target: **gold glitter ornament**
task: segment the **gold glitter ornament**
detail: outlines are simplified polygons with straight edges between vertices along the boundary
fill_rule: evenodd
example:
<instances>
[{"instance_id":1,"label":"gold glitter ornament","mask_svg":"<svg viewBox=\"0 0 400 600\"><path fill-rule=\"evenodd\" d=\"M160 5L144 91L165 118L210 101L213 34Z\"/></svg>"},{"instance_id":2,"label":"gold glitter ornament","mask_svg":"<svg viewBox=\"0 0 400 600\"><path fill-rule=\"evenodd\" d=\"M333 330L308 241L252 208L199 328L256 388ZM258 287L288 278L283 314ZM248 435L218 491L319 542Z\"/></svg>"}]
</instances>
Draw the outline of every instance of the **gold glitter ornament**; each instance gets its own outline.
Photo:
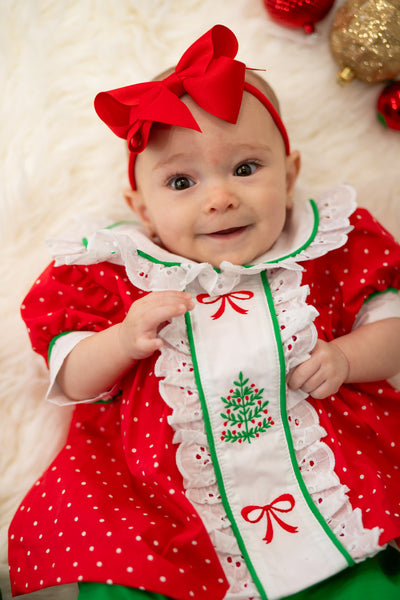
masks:
<instances>
[{"instance_id":1,"label":"gold glitter ornament","mask_svg":"<svg viewBox=\"0 0 400 600\"><path fill-rule=\"evenodd\" d=\"M346 83L355 78L371 84L393 79L400 73L400 0L348 0L337 12L330 33L330 46L333 57L342 70L338 75L339 83Z\"/></svg>"}]
</instances>

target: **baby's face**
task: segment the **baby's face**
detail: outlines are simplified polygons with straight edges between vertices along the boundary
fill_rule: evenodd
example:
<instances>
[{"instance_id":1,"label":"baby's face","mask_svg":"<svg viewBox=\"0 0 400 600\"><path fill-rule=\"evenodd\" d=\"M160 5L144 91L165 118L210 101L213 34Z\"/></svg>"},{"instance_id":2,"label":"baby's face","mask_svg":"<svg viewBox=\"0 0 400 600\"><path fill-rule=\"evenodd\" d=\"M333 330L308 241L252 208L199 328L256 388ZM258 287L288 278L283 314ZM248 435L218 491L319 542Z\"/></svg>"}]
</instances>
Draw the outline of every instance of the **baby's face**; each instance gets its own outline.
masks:
<instances>
[{"instance_id":1,"label":"baby's face","mask_svg":"<svg viewBox=\"0 0 400 600\"><path fill-rule=\"evenodd\" d=\"M272 246L279 236L284 226L287 210L291 205L293 190L299 167L299 157L297 151L286 157L282 139L268 111L254 96L245 92L238 120L234 126L201 110L188 96L183 98L201 128L201 132L181 127L154 127L147 148L137 157L135 171L137 190L129 192L130 204L141 220L149 235L158 237L162 246L171 252L198 262L207 262L218 268L223 260L240 265L250 264Z\"/></svg>"}]
</instances>

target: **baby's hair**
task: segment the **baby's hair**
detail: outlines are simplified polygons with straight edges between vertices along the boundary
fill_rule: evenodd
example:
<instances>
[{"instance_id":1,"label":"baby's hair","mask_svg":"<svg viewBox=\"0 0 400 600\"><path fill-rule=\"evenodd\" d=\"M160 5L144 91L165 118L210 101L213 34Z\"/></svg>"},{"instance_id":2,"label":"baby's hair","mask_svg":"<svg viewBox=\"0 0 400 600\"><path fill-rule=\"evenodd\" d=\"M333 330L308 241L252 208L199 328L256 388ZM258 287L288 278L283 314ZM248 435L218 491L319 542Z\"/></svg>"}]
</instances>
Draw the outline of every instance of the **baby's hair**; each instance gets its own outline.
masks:
<instances>
[{"instance_id":1,"label":"baby's hair","mask_svg":"<svg viewBox=\"0 0 400 600\"><path fill-rule=\"evenodd\" d=\"M270 101L280 116L280 107L278 99L273 89L266 80L253 70L246 69L245 79L250 83L260 90ZM170 67L164 71L153 78L153 81L159 81L164 79L174 72L175 67Z\"/></svg>"}]
</instances>

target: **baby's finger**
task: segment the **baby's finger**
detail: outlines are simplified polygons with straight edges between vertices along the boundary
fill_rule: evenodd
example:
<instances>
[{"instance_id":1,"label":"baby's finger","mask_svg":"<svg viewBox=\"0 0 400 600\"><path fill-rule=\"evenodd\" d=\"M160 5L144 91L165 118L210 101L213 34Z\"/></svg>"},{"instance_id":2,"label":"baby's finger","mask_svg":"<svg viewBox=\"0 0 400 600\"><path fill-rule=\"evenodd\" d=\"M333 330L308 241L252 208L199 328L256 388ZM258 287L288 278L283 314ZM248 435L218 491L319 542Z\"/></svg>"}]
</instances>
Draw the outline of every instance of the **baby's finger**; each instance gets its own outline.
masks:
<instances>
[{"instance_id":1,"label":"baby's finger","mask_svg":"<svg viewBox=\"0 0 400 600\"><path fill-rule=\"evenodd\" d=\"M301 390L306 393L312 395L318 389L325 384L326 380L322 373L318 371L318 372L305 381L300 387Z\"/></svg>"},{"instance_id":2,"label":"baby's finger","mask_svg":"<svg viewBox=\"0 0 400 600\"><path fill-rule=\"evenodd\" d=\"M147 333L152 332L155 337L161 324L172 319L172 318L184 315L188 309L187 305L182 302L172 302L168 304L153 307L145 312L145 313L142 317L140 327L143 333Z\"/></svg>"},{"instance_id":3,"label":"baby's finger","mask_svg":"<svg viewBox=\"0 0 400 600\"><path fill-rule=\"evenodd\" d=\"M288 378L288 385L290 389L295 390L302 388L307 381L318 371L318 367L319 366L315 365L315 360L311 358L306 361L294 369Z\"/></svg>"},{"instance_id":4,"label":"baby's finger","mask_svg":"<svg viewBox=\"0 0 400 600\"><path fill-rule=\"evenodd\" d=\"M149 356L162 347L163 342L160 338L156 337L143 337L138 340L138 350L140 354L144 357Z\"/></svg>"},{"instance_id":5,"label":"baby's finger","mask_svg":"<svg viewBox=\"0 0 400 600\"><path fill-rule=\"evenodd\" d=\"M337 391L337 387L333 387L331 383L330 382L326 380L321 385L316 387L315 389L308 393L314 398L317 399L322 399L326 398Z\"/></svg>"},{"instance_id":6,"label":"baby's finger","mask_svg":"<svg viewBox=\"0 0 400 600\"><path fill-rule=\"evenodd\" d=\"M154 292L145 297L145 302L154 305L160 304L161 305L168 305L180 303L184 303L188 310L192 309L194 305L191 294L183 291L167 290L169 291Z\"/></svg>"}]
</instances>

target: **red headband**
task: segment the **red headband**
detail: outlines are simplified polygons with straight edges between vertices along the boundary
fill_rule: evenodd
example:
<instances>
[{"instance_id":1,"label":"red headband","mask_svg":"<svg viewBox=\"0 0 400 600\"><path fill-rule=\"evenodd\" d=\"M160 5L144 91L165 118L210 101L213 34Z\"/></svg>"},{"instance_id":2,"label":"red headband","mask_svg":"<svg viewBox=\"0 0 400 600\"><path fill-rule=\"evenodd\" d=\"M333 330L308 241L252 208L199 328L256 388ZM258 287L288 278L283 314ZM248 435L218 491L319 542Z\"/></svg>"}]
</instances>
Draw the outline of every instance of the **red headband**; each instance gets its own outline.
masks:
<instances>
[{"instance_id":1,"label":"red headband","mask_svg":"<svg viewBox=\"0 0 400 600\"><path fill-rule=\"evenodd\" d=\"M288 135L279 115L268 98L257 88L245 81L245 64L234 59L238 50L238 42L233 32L223 25L216 25L196 41L186 50L172 74L160 81L141 83L97 94L94 104L97 114L116 135L127 140L130 153L129 168L129 176L132 189L136 188L134 169L137 154L143 151L147 145L151 128L154 122L190 128L201 132L197 123L185 103L180 100L180 96L187 94L206 112L233 124L237 121L244 91L250 92L263 104L271 115L283 138L287 155L290 153Z\"/></svg>"}]
</instances>

